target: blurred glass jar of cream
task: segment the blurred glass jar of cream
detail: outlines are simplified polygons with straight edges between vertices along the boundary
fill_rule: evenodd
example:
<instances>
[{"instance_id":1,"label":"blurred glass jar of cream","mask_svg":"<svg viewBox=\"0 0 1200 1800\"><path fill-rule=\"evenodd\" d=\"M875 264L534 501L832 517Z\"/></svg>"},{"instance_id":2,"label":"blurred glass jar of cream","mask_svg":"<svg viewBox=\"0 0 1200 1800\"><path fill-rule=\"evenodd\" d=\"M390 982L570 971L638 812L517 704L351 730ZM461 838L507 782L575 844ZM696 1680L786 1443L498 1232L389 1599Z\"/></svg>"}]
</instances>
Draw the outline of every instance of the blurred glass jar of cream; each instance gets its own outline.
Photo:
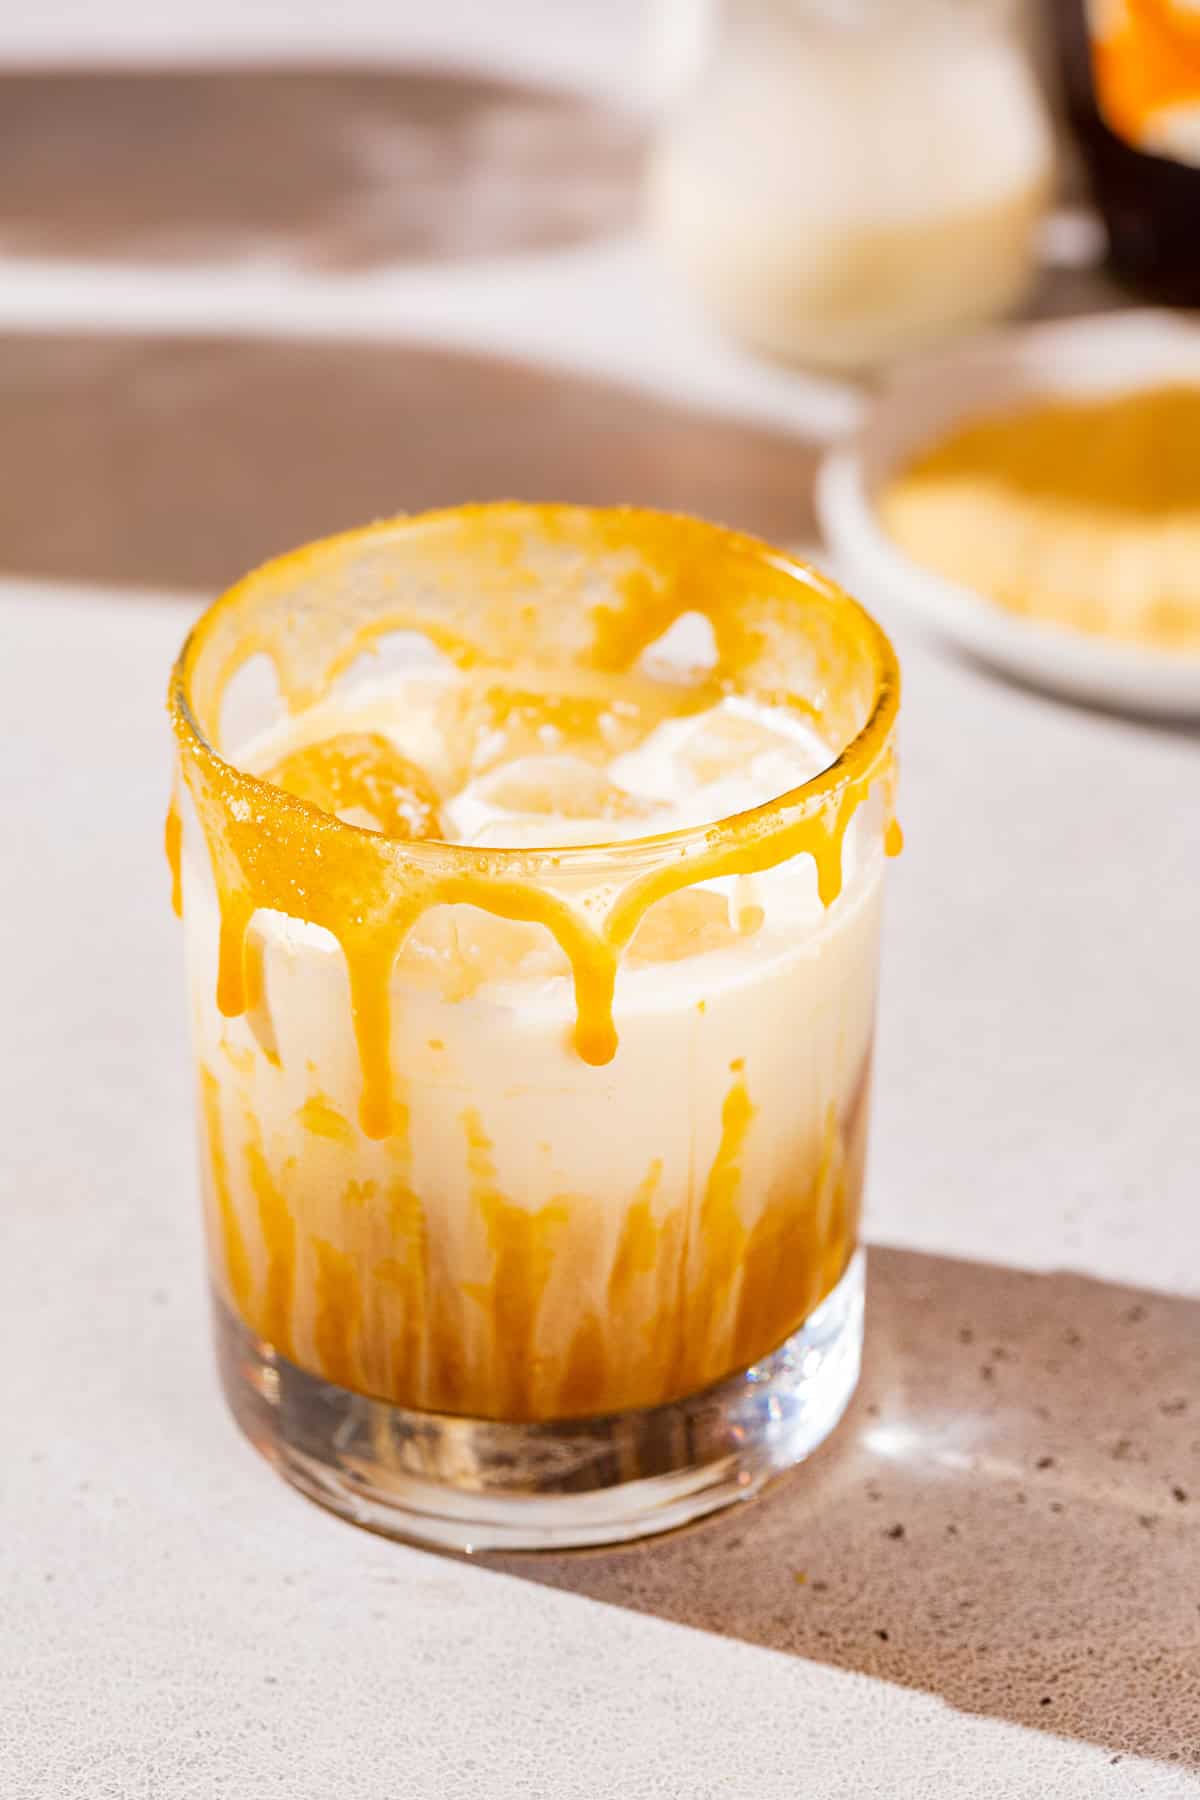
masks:
<instances>
[{"instance_id":1,"label":"blurred glass jar of cream","mask_svg":"<svg viewBox=\"0 0 1200 1800\"><path fill-rule=\"evenodd\" d=\"M1023 296L1033 276L1038 223L1051 192L1053 148L1049 122L1023 38L997 0L667 0L658 17L655 48L672 90L649 170L650 228L714 314L733 334L770 355L843 372L863 369L1006 312Z\"/></svg>"}]
</instances>

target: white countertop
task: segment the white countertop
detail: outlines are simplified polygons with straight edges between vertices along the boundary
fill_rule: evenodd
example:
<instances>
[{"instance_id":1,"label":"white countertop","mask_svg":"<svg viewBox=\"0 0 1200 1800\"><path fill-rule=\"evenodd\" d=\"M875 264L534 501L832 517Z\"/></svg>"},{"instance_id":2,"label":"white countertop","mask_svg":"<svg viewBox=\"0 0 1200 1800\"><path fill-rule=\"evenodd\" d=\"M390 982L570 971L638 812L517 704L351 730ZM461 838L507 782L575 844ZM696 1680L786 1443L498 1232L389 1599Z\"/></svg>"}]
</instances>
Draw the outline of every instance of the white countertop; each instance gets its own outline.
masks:
<instances>
[{"instance_id":1,"label":"white countertop","mask_svg":"<svg viewBox=\"0 0 1200 1800\"><path fill-rule=\"evenodd\" d=\"M700 1629L664 1575L680 1552L639 1550L639 1591L609 1605L564 1588L603 1586L616 1561L556 1562L551 1584L408 1550L348 1529L288 1491L238 1436L218 1396L208 1340L179 949L160 844L170 754L162 699L168 666L200 597L106 592L9 577L0 582L0 704L5 740L0 888L6 1027L0 1045L7 1250L0 1262L0 1389L6 1426L0 1547L0 1794L12 1800L387 1800L443 1795L485 1800L938 1795L1074 1800L1200 1793L1200 1775L1139 1749L1200 1742L1200 1590L1159 1615L1114 1612L1111 1597L1045 1628L1080 1696L1089 1623L1108 1634L1106 1674L1129 1672L1129 1708L1081 1726L1082 1705L1016 1725L981 1642L971 1706L905 1667L795 1653L765 1600L752 1619ZM904 668L902 809L909 847L891 875L867 1236L913 1253L906 1270L964 1258L964 1292L999 1265L1030 1271L1051 1305L1062 1270L1108 1284L1123 1318L1174 1294L1159 1340L1191 1380L1200 1348L1200 954L1200 737L1089 714L1008 687L897 632ZM141 328L394 333L542 355L775 426L827 430L852 403L832 388L764 370L714 342L637 246L622 242L497 264L346 278L79 270L34 262L0 265L0 324L10 330ZM1169 1436L1129 1474L1095 1473L1085 1406L1075 1404L1064 1450L1090 1471L1080 1490L1139 1581L1136 1511L1160 1521L1161 1568L1196 1569L1200 1507L1171 1499L1197 1473L1196 1421L1170 1403ZM753 1559L757 1519L771 1557L807 1505L803 1470L780 1505L691 1540L689 1580L704 1585L706 1546ZM1050 1588L1092 1575L1057 1567L1050 1517L1036 1541ZM1013 1470L966 1458L971 1480L1009 1482ZM861 1455L898 1453L861 1429ZM932 1553L920 1577L936 1593L943 1567ZM789 1579L778 1612L800 1604ZM1108 1431L1114 1397L1096 1395Z\"/></svg>"},{"instance_id":2,"label":"white countertop","mask_svg":"<svg viewBox=\"0 0 1200 1800\"><path fill-rule=\"evenodd\" d=\"M1 597L8 854L1 863L8 1025L2 1048L9 1228L0 1279L0 1365L6 1372L5 1631L0 1649L0 1767L13 1800L157 1800L495 1795L1019 1795L1184 1794L1196 1784L1177 1770L950 1709L935 1697L384 1543L330 1520L284 1488L238 1437L220 1402L210 1362L177 936L158 842L169 758L160 695L190 608L179 602L59 594L11 583ZM1200 868L1199 743L1058 708L905 646L904 810L910 845L892 877L869 1222L871 1239L992 1263L1081 1271L1137 1287L1196 1293L1200 1268L1200 1126L1191 1083L1199 1002L1193 911Z\"/></svg>"}]
</instances>

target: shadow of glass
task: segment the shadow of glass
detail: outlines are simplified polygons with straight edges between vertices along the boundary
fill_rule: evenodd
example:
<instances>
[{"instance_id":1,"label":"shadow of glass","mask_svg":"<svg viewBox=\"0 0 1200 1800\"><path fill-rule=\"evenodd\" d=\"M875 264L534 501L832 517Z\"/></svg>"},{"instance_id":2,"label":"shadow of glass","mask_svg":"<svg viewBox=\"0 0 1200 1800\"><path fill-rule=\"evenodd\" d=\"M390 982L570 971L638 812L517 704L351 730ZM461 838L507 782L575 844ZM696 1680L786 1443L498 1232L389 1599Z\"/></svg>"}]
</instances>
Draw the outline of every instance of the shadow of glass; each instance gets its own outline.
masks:
<instances>
[{"instance_id":1,"label":"shadow of glass","mask_svg":"<svg viewBox=\"0 0 1200 1800\"><path fill-rule=\"evenodd\" d=\"M1200 1303L1127 1289L1066 1274L1041 1275L878 1247L871 1250L867 1363L859 1394L842 1428L812 1461L749 1506L669 1538L611 1552L486 1559L512 1573L608 1602L934 1693L958 1708L1200 1769Z\"/></svg>"},{"instance_id":2,"label":"shadow of glass","mask_svg":"<svg viewBox=\"0 0 1200 1800\"><path fill-rule=\"evenodd\" d=\"M436 69L236 69L11 71L0 76L0 155L6 175L0 199L0 246L4 253L179 265L264 259L332 269L411 261L445 261L573 244L625 228L635 213L643 129L636 121L579 95L471 73Z\"/></svg>"},{"instance_id":3,"label":"shadow of glass","mask_svg":"<svg viewBox=\"0 0 1200 1800\"><path fill-rule=\"evenodd\" d=\"M611 382L497 357L391 342L330 342L14 334L0 336L0 406L6 450L0 500L0 573L153 588L217 590L268 556L310 539L402 511L489 498L558 499L599 504L629 502L694 512L793 542L815 532L810 499L819 446L774 429L746 424L652 398Z\"/></svg>"}]
</instances>

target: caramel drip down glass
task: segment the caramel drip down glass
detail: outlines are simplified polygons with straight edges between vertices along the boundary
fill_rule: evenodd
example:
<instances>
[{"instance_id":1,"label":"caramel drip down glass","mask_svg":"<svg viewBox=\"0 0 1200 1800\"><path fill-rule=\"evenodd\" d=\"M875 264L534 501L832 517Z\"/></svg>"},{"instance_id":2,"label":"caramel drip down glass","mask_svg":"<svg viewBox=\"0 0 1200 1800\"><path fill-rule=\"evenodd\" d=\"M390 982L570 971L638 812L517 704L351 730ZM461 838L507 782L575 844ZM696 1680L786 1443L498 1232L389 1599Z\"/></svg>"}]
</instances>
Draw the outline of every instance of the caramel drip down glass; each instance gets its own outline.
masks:
<instances>
[{"instance_id":1,"label":"caramel drip down glass","mask_svg":"<svg viewBox=\"0 0 1200 1800\"><path fill-rule=\"evenodd\" d=\"M182 649L169 689L179 766L166 839L185 936L197 1071L201 1169L220 1364L230 1407L248 1436L299 1488L345 1516L391 1534L463 1549L604 1543L668 1528L746 1495L819 1444L845 1408L857 1378L863 1321L859 1212L865 1159L883 859L899 846L893 811L898 672L889 642L859 606L813 571L760 542L699 521L647 512L504 503L399 519L313 545L255 571L208 610ZM352 805L360 738L337 764L328 796L262 773L261 741L312 746L329 711L413 668L414 646L439 663L441 767L421 779L452 786L485 739L634 744L661 719L697 716L728 698L796 720L827 749L823 772L736 815L651 836L528 848L446 841L405 828L374 829Z\"/></svg>"}]
</instances>

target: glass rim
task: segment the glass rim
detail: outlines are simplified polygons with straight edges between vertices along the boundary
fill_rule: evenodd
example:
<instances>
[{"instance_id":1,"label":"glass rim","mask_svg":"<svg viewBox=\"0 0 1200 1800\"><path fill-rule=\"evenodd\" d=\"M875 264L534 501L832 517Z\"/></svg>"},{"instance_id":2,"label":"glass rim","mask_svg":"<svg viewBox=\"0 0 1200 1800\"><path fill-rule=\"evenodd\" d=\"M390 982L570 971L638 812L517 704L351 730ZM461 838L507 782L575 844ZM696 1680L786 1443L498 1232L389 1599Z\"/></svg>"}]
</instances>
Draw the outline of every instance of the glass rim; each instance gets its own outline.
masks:
<instances>
[{"instance_id":1,"label":"glass rim","mask_svg":"<svg viewBox=\"0 0 1200 1800\"><path fill-rule=\"evenodd\" d=\"M408 863L429 869L460 869L468 860L474 874L528 876L543 868L557 873L595 871L620 862L657 860L672 853L685 857L783 828L816 810L835 794L882 764L899 711L900 669L892 643L872 615L842 587L808 563L758 537L694 515L646 507L489 500L403 514L315 539L257 565L209 604L190 629L172 666L167 703L178 740L255 790L345 836L342 841L392 844ZM434 525L491 514L498 517L572 515L628 522L635 545L637 524L673 522L710 531L726 548L781 574L833 606L835 618L859 639L869 659L873 681L872 705L861 727L825 769L794 787L738 812L653 834L591 843L485 846L440 839L404 839L346 821L256 775L220 752L197 720L189 693L195 662L220 617L249 596L256 585L291 568L309 567L340 551L401 537Z\"/></svg>"}]
</instances>

